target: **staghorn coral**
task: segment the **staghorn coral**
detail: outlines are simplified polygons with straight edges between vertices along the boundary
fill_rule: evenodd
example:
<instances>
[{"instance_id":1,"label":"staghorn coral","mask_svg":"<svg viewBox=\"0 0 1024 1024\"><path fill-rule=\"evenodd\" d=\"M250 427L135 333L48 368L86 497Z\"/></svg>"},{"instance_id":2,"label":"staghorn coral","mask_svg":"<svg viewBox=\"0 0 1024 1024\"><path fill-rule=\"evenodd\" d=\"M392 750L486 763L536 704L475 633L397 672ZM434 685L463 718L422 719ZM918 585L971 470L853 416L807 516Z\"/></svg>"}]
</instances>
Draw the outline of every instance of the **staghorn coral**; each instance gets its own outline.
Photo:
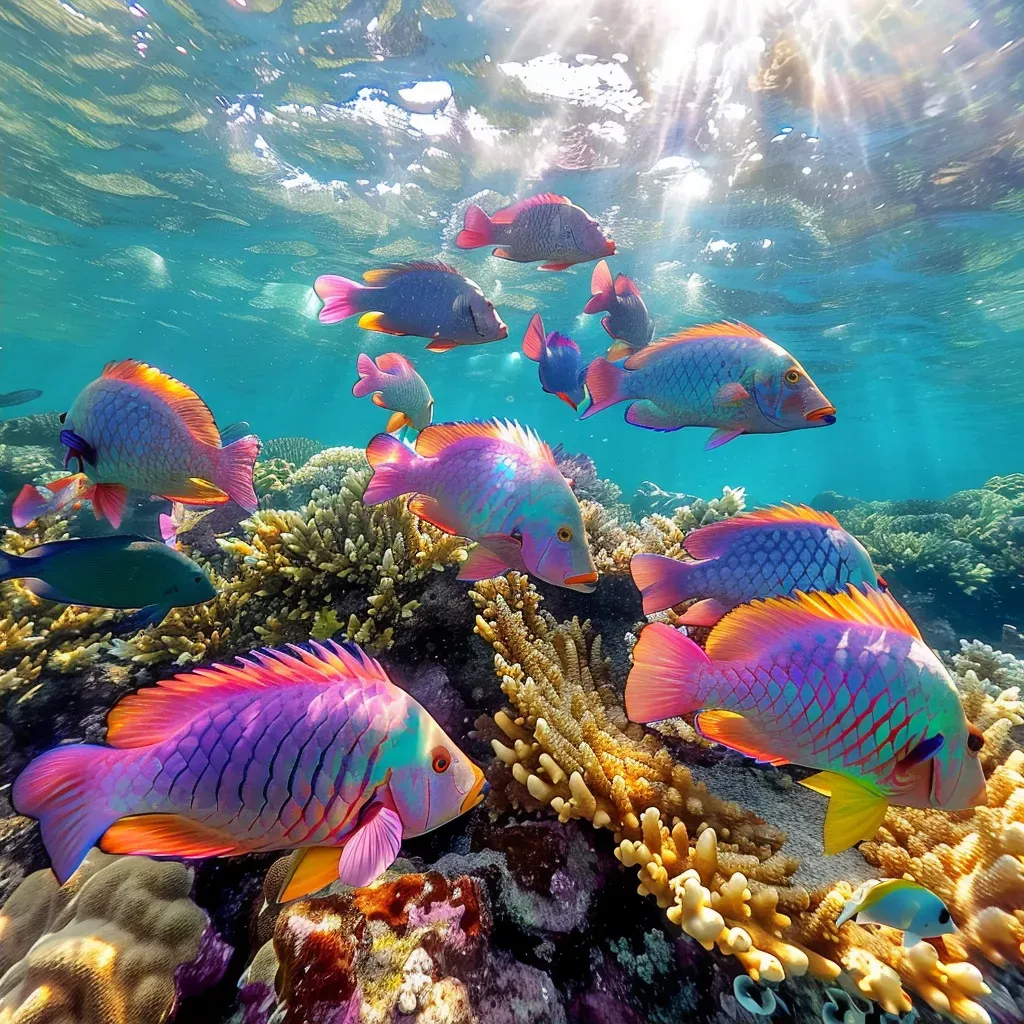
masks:
<instances>
[{"instance_id":1,"label":"staghorn coral","mask_svg":"<svg viewBox=\"0 0 1024 1024\"><path fill-rule=\"evenodd\" d=\"M284 506L290 508L296 508L312 500L314 491L321 488L331 493L338 493L350 470L365 471L369 469L363 448L343 446L323 450L314 454L295 471L284 494Z\"/></svg>"},{"instance_id":2,"label":"staghorn coral","mask_svg":"<svg viewBox=\"0 0 1024 1024\"><path fill-rule=\"evenodd\" d=\"M207 915L189 899L193 874L180 863L159 863L148 858L110 856L93 850L65 886L60 887L49 869L27 876L0 911L0 976L0 1020L7 1024L158 1024L171 1018L181 996L204 989L221 978L231 951L213 932Z\"/></svg>"},{"instance_id":3,"label":"staghorn coral","mask_svg":"<svg viewBox=\"0 0 1024 1024\"><path fill-rule=\"evenodd\" d=\"M360 501L369 476L367 471L348 470L335 493L319 490L302 510L260 510L241 524L245 536L219 540L223 562L210 570L219 594L208 604L173 610L160 625L113 644L116 656L142 664L170 660L183 665L255 645L305 640L321 612L333 610L347 638L383 651L391 645L397 625L414 614L418 602L411 590L432 573L465 558L464 540L446 534L412 516L401 498L369 509Z\"/></svg>"}]
</instances>

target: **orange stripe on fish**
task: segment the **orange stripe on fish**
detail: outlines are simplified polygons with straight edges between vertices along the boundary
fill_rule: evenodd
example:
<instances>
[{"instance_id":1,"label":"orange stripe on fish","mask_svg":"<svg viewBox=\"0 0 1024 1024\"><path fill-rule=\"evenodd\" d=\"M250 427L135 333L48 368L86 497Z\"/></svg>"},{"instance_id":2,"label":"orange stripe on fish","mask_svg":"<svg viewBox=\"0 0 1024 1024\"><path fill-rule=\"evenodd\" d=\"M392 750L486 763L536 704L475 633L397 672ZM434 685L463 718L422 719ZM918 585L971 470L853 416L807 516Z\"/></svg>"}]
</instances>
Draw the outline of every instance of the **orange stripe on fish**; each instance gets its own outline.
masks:
<instances>
[{"instance_id":1,"label":"orange stripe on fish","mask_svg":"<svg viewBox=\"0 0 1024 1024\"><path fill-rule=\"evenodd\" d=\"M798 592L793 597L769 598L738 607L724 617L713 630L707 642L706 651L710 658L720 660L745 660L755 656L771 641L784 639L793 630L813 625L814 620L830 620L877 625L897 630L921 641L921 635L907 612L888 594L874 590L863 592L851 585L846 593L832 594L817 592L810 594Z\"/></svg>"},{"instance_id":2,"label":"orange stripe on fish","mask_svg":"<svg viewBox=\"0 0 1024 1024\"><path fill-rule=\"evenodd\" d=\"M454 443L471 438L492 438L520 447L533 456L555 465L555 460L550 448L529 428L514 421L495 420L487 422L457 422L429 426L420 433L415 443L415 451L423 457L433 457Z\"/></svg>"},{"instance_id":3,"label":"orange stripe on fish","mask_svg":"<svg viewBox=\"0 0 1024 1024\"><path fill-rule=\"evenodd\" d=\"M100 841L100 849L108 853L153 856L172 856L186 858L195 858L232 855L250 852L251 848L218 830L175 814L155 813L127 817L117 821L107 829Z\"/></svg>"},{"instance_id":4,"label":"orange stripe on fish","mask_svg":"<svg viewBox=\"0 0 1024 1024\"><path fill-rule=\"evenodd\" d=\"M747 337L759 340L766 340L766 336L760 331L740 321L720 321L718 322L694 326L653 342L630 357L624 365L628 369L636 369L644 364L653 352L662 350L667 347L713 337Z\"/></svg>"},{"instance_id":5,"label":"orange stripe on fish","mask_svg":"<svg viewBox=\"0 0 1024 1024\"><path fill-rule=\"evenodd\" d=\"M160 396L180 418L196 440L220 448L221 440L213 415L205 403L191 388L157 368L137 360L128 359L108 363L101 374L104 378L121 380L133 383Z\"/></svg>"}]
</instances>

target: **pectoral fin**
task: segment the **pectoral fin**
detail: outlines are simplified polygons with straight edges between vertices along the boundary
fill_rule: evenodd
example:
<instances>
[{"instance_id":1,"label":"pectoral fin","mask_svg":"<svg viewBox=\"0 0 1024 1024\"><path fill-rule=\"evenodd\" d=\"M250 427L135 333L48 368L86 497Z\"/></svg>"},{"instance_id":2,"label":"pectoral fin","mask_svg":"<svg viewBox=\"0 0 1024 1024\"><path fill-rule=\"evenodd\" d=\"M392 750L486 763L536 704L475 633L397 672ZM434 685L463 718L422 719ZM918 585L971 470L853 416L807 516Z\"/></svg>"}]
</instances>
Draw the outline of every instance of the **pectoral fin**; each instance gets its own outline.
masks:
<instances>
[{"instance_id":1,"label":"pectoral fin","mask_svg":"<svg viewBox=\"0 0 1024 1024\"><path fill-rule=\"evenodd\" d=\"M714 403L719 406L737 405L750 398L750 395L746 388L739 382L731 382L723 385L719 388L714 397Z\"/></svg>"},{"instance_id":2,"label":"pectoral fin","mask_svg":"<svg viewBox=\"0 0 1024 1024\"><path fill-rule=\"evenodd\" d=\"M858 842L873 839L883 820L889 803L884 796L851 779L829 772L822 772L801 781L804 786L830 798L824 828L824 850L827 855L835 854L851 847Z\"/></svg>"},{"instance_id":3,"label":"pectoral fin","mask_svg":"<svg viewBox=\"0 0 1024 1024\"><path fill-rule=\"evenodd\" d=\"M744 432L740 429L733 429L719 428L712 433L705 446L705 451L709 451L719 447L739 436Z\"/></svg>"},{"instance_id":4,"label":"pectoral fin","mask_svg":"<svg viewBox=\"0 0 1024 1024\"><path fill-rule=\"evenodd\" d=\"M316 847L297 851L292 857L289 872L282 885L276 901L283 903L299 898L326 887L338 879L340 850L336 847Z\"/></svg>"},{"instance_id":5,"label":"pectoral fin","mask_svg":"<svg viewBox=\"0 0 1024 1024\"><path fill-rule=\"evenodd\" d=\"M397 336L403 336L407 333L388 321L386 314L379 312L367 312L362 315L358 321L358 326L365 329Z\"/></svg>"},{"instance_id":6,"label":"pectoral fin","mask_svg":"<svg viewBox=\"0 0 1024 1024\"><path fill-rule=\"evenodd\" d=\"M401 412L395 412L388 420L386 427L387 433L394 433L406 426L411 426L411 422L405 414Z\"/></svg>"},{"instance_id":7,"label":"pectoral fin","mask_svg":"<svg viewBox=\"0 0 1024 1024\"><path fill-rule=\"evenodd\" d=\"M402 821L394 810L376 803L370 809L355 832L345 844L338 862L338 878L344 883L358 888L367 885L379 876L396 858L400 848L402 837Z\"/></svg>"},{"instance_id":8,"label":"pectoral fin","mask_svg":"<svg viewBox=\"0 0 1024 1024\"><path fill-rule=\"evenodd\" d=\"M468 557L461 567L458 576L460 580L474 582L502 575L511 568L506 560L480 544L476 544L470 551Z\"/></svg>"}]
</instances>

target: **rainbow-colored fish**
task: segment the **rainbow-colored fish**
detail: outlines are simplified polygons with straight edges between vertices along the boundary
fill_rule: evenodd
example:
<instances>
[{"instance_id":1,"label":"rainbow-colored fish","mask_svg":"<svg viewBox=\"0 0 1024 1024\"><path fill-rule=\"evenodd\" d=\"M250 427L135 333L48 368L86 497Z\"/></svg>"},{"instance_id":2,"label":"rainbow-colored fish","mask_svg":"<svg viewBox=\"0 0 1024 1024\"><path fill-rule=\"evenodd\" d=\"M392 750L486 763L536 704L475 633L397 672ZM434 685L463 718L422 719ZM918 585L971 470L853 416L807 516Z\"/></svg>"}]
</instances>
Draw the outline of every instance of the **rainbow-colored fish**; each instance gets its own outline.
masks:
<instances>
[{"instance_id":1,"label":"rainbow-colored fish","mask_svg":"<svg viewBox=\"0 0 1024 1024\"><path fill-rule=\"evenodd\" d=\"M386 428L390 434L405 427L410 427L418 431L429 425L433 415L434 400L426 383L407 358L398 353L385 353L374 359L363 352L357 356L358 381L353 387L353 396L358 397L371 396L371 400L376 406L393 411Z\"/></svg>"},{"instance_id":2,"label":"rainbow-colored fish","mask_svg":"<svg viewBox=\"0 0 1024 1024\"><path fill-rule=\"evenodd\" d=\"M712 626L732 608L758 598L787 595L799 591L843 591L849 583L886 589L885 581L878 575L864 546L844 530L833 515L806 507L786 504L742 514L699 528L685 536L684 547L695 560L685 561L649 553L634 555L630 568L635 583L642 594L644 613L650 615L698 597L679 620L685 625Z\"/></svg>"},{"instance_id":3,"label":"rainbow-colored fish","mask_svg":"<svg viewBox=\"0 0 1024 1024\"><path fill-rule=\"evenodd\" d=\"M122 700L108 716L107 747L88 744L63 745L36 758L15 781L12 798L20 813L37 818L58 881L64 884L94 844L111 853L198 858L293 849L302 853L280 897L291 900L339 879L352 886L367 885L396 858L403 838L429 831L476 806L486 791L485 777L415 700L393 684L379 664L354 646L312 643L309 648L255 651L234 665L216 665L173 677Z\"/></svg>"},{"instance_id":4,"label":"rainbow-colored fish","mask_svg":"<svg viewBox=\"0 0 1024 1024\"><path fill-rule=\"evenodd\" d=\"M634 721L648 722L697 711L696 725L702 735L766 763L793 763L820 770L803 784L831 798L825 822L825 852L833 854L874 836L889 804L960 811L985 802L985 780L978 757L984 738L966 719L956 687L943 665L923 640L906 611L888 593L851 587L843 594L814 593L755 601L731 611L712 629L705 651L672 626L657 622L644 628L635 649L625 694L627 715Z\"/></svg>"},{"instance_id":5,"label":"rainbow-colored fish","mask_svg":"<svg viewBox=\"0 0 1024 1024\"><path fill-rule=\"evenodd\" d=\"M66 450L65 467L74 459L90 486L79 486L79 473L62 481L72 500L90 498L97 518L105 517L117 529L124 514L129 487L190 505L217 505L233 500L250 513L259 507L253 485L253 467L261 445L256 435L247 435L225 446L210 410L193 390L156 368L133 359L108 363L100 377L85 387L63 419L60 441ZM25 486L13 505L15 525L22 525L57 506L32 485Z\"/></svg>"}]
</instances>

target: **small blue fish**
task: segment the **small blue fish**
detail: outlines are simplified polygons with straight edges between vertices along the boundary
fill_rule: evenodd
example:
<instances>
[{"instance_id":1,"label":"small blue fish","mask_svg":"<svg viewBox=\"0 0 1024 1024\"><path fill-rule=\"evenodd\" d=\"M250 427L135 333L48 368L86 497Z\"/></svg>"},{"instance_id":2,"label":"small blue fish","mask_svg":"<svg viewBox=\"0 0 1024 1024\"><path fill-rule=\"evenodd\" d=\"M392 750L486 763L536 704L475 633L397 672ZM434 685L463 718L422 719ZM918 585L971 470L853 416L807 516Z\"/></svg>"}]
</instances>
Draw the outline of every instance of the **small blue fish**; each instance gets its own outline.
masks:
<instances>
[{"instance_id":1,"label":"small blue fish","mask_svg":"<svg viewBox=\"0 0 1024 1024\"><path fill-rule=\"evenodd\" d=\"M836 923L838 927L856 916L858 924L873 923L904 931L903 944L908 949L922 940L956 932L949 911L942 900L929 889L915 882L904 879L887 879L880 881L869 881L860 886L846 903Z\"/></svg>"},{"instance_id":2,"label":"small blue fish","mask_svg":"<svg viewBox=\"0 0 1024 1024\"><path fill-rule=\"evenodd\" d=\"M535 314L531 320L522 343L522 350L529 359L539 364L538 375L543 390L547 393L556 395L575 410L585 397L584 382L586 371L578 345L570 338L556 332L545 335L543 322L539 314Z\"/></svg>"}]
</instances>

